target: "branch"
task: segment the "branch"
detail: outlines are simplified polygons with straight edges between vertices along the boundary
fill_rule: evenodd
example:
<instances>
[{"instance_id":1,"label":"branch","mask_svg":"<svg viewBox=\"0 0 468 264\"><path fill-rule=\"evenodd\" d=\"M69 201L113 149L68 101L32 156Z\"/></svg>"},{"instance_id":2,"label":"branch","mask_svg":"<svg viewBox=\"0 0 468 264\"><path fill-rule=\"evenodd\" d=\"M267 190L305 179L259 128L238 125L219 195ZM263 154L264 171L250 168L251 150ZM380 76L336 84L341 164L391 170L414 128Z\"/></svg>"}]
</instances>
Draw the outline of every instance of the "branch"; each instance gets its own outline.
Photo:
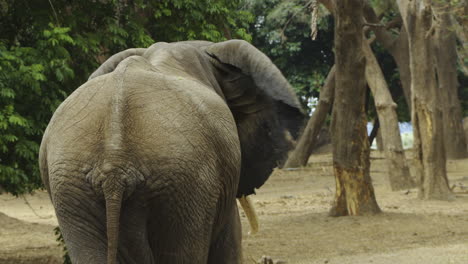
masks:
<instances>
[{"instance_id":1,"label":"branch","mask_svg":"<svg viewBox=\"0 0 468 264\"><path fill-rule=\"evenodd\" d=\"M331 14L334 14L335 6L332 0L319 0L320 3L326 7Z\"/></svg>"},{"instance_id":2,"label":"branch","mask_svg":"<svg viewBox=\"0 0 468 264\"><path fill-rule=\"evenodd\" d=\"M369 46L370 45L376 40L376 37L377 36L373 35L368 39L366 40Z\"/></svg>"},{"instance_id":3,"label":"branch","mask_svg":"<svg viewBox=\"0 0 468 264\"><path fill-rule=\"evenodd\" d=\"M281 29L280 33L282 41L285 41L283 40L287 39L284 33L287 27L292 20L299 12L308 7L315 1L313 0L311 0L303 7L299 10L294 13L293 14L286 22L282 29Z\"/></svg>"},{"instance_id":4,"label":"branch","mask_svg":"<svg viewBox=\"0 0 468 264\"><path fill-rule=\"evenodd\" d=\"M432 35L435 33L435 27L436 27L434 23L433 23L428 31L426 32L425 37L427 39Z\"/></svg>"},{"instance_id":5,"label":"branch","mask_svg":"<svg viewBox=\"0 0 468 264\"><path fill-rule=\"evenodd\" d=\"M56 11L53 4L52 4L51 0L49 0L49 3L53 12L53 14L54 14L57 25L58 26L60 25Z\"/></svg>"},{"instance_id":6,"label":"branch","mask_svg":"<svg viewBox=\"0 0 468 264\"><path fill-rule=\"evenodd\" d=\"M386 29L388 25L381 26L379 25L382 25L380 20L377 16L373 8L365 1L364 2L364 17L367 23L375 24L380 26L374 26L373 25L373 29L376 35L378 40L386 49L390 51L394 45L397 39L391 34ZM391 24L396 23L391 21L389 24Z\"/></svg>"},{"instance_id":7,"label":"branch","mask_svg":"<svg viewBox=\"0 0 468 264\"><path fill-rule=\"evenodd\" d=\"M318 7L317 0L312 0L311 7L312 10L311 15L311 20L310 24L311 32L311 39L314 40L316 39L318 31L317 27L318 13Z\"/></svg>"},{"instance_id":8,"label":"branch","mask_svg":"<svg viewBox=\"0 0 468 264\"><path fill-rule=\"evenodd\" d=\"M364 26L375 27L381 27L386 28L386 25L381 23L370 23L365 21L363 24Z\"/></svg>"}]
</instances>

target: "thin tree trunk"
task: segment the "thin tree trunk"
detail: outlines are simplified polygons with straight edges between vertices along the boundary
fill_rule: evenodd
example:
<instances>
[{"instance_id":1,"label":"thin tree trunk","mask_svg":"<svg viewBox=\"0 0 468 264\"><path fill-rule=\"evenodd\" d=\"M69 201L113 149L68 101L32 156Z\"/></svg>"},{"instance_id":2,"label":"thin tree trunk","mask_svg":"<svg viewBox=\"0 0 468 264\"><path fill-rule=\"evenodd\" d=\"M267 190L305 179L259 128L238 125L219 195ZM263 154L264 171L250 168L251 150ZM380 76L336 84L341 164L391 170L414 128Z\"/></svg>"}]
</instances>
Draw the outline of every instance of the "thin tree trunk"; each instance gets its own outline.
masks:
<instances>
[{"instance_id":1,"label":"thin tree trunk","mask_svg":"<svg viewBox=\"0 0 468 264\"><path fill-rule=\"evenodd\" d=\"M308 122L294 150L290 154L288 159L283 167L286 168L293 168L307 165L308 158L311 154L321 128L333 102L335 83L335 66L333 66L329 73L320 93L318 104L314 112Z\"/></svg>"},{"instance_id":2,"label":"thin tree trunk","mask_svg":"<svg viewBox=\"0 0 468 264\"><path fill-rule=\"evenodd\" d=\"M333 206L330 212L332 216L378 214L380 209L376 201L371 179L369 173L369 155L370 151L366 126L367 122L364 108L366 87L365 78L365 59L362 49L362 20L363 0L341 0L335 2L335 57L336 77L335 98L333 108L332 125L333 162L336 184L336 192Z\"/></svg>"},{"instance_id":3,"label":"thin tree trunk","mask_svg":"<svg viewBox=\"0 0 468 264\"><path fill-rule=\"evenodd\" d=\"M400 31L397 37L393 36L385 27L374 27L373 30L376 35L377 41L382 44L385 49L391 54L395 61L397 65L399 71L401 84L405 99L410 110L411 108L411 78L409 66L409 53L408 38L406 30L404 25L400 26ZM365 19L370 22L376 24L381 23L380 19L376 15L374 10L369 4L365 4L364 13Z\"/></svg>"},{"instance_id":4,"label":"thin tree trunk","mask_svg":"<svg viewBox=\"0 0 468 264\"><path fill-rule=\"evenodd\" d=\"M463 120L463 128L465 136L465 137L467 140L468 142L468 117L465 117ZM467 152L468 150L468 143L467 145Z\"/></svg>"},{"instance_id":5,"label":"thin tree trunk","mask_svg":"<svg viewBox=\"0 0 468 264\"><path fill-rule=\"evenodd\" d=\"M369 145L372 146L373 142L376 138L380 127L380 125L378 117L376 117L374 122L373 125L371 132L368 138L369 140Z\"/></svg>"},{"instance_id":6,"label":"thin tree trunk","mask_svg":"<svg viewBox=\"0 0 468 264\"><path fill-rule=\"evenodd\" d=\"M394 48L390 52L394 59L397 65L400 77L400 80L405 99L409 110L411 111L412 102L411 99L411 75L409 59L409 51L408 38L406 30L404 26L402 26L396 43Z\"/></svg>"},{"instance_id":7,"label":"thin tree trunk","mask_svg":"<svg viewBox=\"0 0 468 264\"><path fill-rule=\"evenodd\" d=\"M396 105L393 100L379 65L367 41L363 40L363 50L366 57L366 66L365 71L366 79L374 97L375 105L381 130L385 155L387 159L389 180L391 188L394 191L411 188L416 185L411 178L410 173L403 150L396 109Z\"/></svg>"},{"instance_id":8,"label":"thin tree trunk","mask_svg":"<svg viewBox=\"0 0 468 264\"><path fill-rule=\"evenodd\" d=\"M434 51L436 60L437 78L439 86L441 103L443 111L443 118L444 124L443 129L446 154L448 159L461 159L467 157L466 145L466 141L463 130L462 123L461 105L458 96L458 87L456 62L457 58L456 41L456 37L451 24L449 10L441 7L433 10L437 19L433 22L439 24L435 26L434 43Z\"/></svg>"},{"instance_id":9,"label":"thin tree trunk","mask_svg":"<svg viewBox=\"0 0 468 264\"><path fill-rule=\"evenodd\" d=\"M412 103L412 120L414 135L414 140L413 149L417 168L421 169L420 174L420 186L419 197L425 199L439 199L446 200L453 197L449 188L446 172L446 160L443 137L443 116L438 104L439 96L433 64L433 52L431 31L432 13L429 1L425 0L415 0L411 1L401 0L397 0L398 6L408 33L409 42L411 81Z\"/></svg>"}]
</instances>

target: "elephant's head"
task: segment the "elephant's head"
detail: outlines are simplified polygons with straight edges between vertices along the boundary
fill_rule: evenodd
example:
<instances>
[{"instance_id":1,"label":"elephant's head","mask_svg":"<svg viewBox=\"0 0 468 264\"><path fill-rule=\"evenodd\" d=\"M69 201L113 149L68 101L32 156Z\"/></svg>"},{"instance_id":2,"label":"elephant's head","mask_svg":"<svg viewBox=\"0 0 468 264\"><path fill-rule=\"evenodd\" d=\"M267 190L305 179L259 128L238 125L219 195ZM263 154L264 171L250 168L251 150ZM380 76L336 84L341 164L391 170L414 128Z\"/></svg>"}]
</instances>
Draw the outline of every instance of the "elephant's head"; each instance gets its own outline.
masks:
<instances>
[{"instance_id":1,"label":"elephant's head","mask_svg":"<svg viewBox=\"0 0 468 264\"><path fill-rule=\"evenodd\" d=\"M242 160L241 175L237 195L238 197L254 193L254 189L264 184L274 168L283 162L292 146L288 138L288 134L296 138L303 124L304 116L297 98L291 87L278 69L267 56L250 44L241 40L232 40L216 43L202 41L190 41L171 44L164 44L165 48L177 49L181 45L188 45L199 54L194 57L204 61L198 65L208 65L203 70L213 76L219 87L215 89L225 101L231 111L236 123L241 146ZM158 43L147 49L132 49L121 52L111 57L95 72L91 75L90 79L114 70L118 63L129 56L136 55L147 57L157 51Z\"/></svg>"}]
</instances>

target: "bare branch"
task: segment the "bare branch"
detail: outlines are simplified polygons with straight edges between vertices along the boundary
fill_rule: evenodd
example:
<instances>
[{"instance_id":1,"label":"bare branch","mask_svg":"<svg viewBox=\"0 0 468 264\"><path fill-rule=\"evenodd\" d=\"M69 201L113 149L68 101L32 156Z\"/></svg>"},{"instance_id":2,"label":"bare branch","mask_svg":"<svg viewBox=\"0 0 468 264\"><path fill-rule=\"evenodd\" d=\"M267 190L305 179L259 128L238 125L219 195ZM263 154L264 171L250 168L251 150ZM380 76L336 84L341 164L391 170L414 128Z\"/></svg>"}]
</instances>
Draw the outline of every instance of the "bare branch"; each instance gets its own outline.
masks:
<instances>
[{"instance_id":1,"label":"bare branch","mask_svg":"<svg viewBox=\"0 0 468 264\"><path fill-rule=\"evenodd\" d=\"M309 7L316 0L312 0L309 2L303 7L299 10L294 13L293 14L286 22L282 29L281 29L280 33L282 41L285 41L287 38L284 33L286 29L292 20L294 18L304 9Z\"/></svg>"},{"instance_id":2,"label":"bare branch","mask_svg":"<svg viewBox=\"0 0 468 264\"><path fill-rule=\"evenodd\" d=\"M363 24L364 26L377 27L381 27L386 28L386 25L381 23L374 23L364 22Z\"/></svg>"},{"instance_id":3,"label":"bare branch","mask_svg":"<svg viewBox=\"0 0 468 264\"><path fill-rule=\"evenodd\" d=\"M53 12L57 25L57 26L60 25L56 11L53 4L52 4L51 0L49 0L49 3Z\"/></svg>"},{"instance_id":4,"label":"bare branch","mask_svg":"<svg viewBox=\"0 0 468 264\"><path fill-rule=\"evenodd\" d=\"M381 21L380 20L377 16L373 8L365 1L364 6L364 15L366 22L375 24L379 26L374 26L373 29L376 35L378 40L385 48L391 52L391 50L395 43L397 39L397 38L393 36L390 32L388 32L385 25L384 26L380 26L381 25Z\"/></svg>"},{"instance_id":5,"label":"bare branch","mask_svg":"<svg viewBox=\"0 0 468 264\"><path fill-rule=\"evenodd\" d=\"M310 24L311 32L311 39L314 40L316 39L318 31L317 27L318 13L318 7L317 0L312 0L312 2L310 6L312 10L311 15L311 20Z\"/></svg>"}]
</instances>

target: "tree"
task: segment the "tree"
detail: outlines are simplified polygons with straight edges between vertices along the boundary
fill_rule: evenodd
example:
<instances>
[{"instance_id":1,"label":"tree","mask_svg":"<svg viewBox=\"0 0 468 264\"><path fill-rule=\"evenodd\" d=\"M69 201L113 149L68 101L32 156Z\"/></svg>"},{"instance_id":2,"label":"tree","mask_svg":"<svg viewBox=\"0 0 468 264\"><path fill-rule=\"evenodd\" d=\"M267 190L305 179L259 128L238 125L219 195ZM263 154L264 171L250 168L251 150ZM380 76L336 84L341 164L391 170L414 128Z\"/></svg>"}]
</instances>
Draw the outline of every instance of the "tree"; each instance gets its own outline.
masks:
<instances>
[{"instance_id":1,"label":"tree","mask_svg":"<svg viewBox=\"0 0 468 264\"><path fill-rule=\"evenodd\" d=\"M382 122L383 126L383 130L377 130L379 122L376 122L377 125L373 131L383 133L387 141L385 148L385 152L388 160L390 184L393 190L397 190L414 187L414 183L411 178L403 151L396 112L396 106L389 91L382 72L373 52L365 41L363 48L367 58L366 69L366 80L374 97L377 113ZM327 89L323 89L320 95L319 102L302 135L298 142L296 147L291 153L284 167L292 167L305 166L312 151L313 143L329 109L328 104L330 100L333 101L333 95L329 93ZM333 4L329 1L321 1L324 5L333 10ZM329 78L324 87L327 88Z\"/></svg>"},{"instance_id":2,"label":"tree","mask_svg":"<svg viewBox=\"0 0 468 264\"><path fill-rule=\"evenodd\" d=\"M315 40L311 39L310 23L311 19L311 0L250 0L244 8L253 14L255 18L248 31L252 34L252 44L267 54L282 72L297 92L304 107L310 110L315 104L310 100L317 97L334 62L334 56L332 51L333 43L333 20L326 9L321 7L318 18L318 27L320 31Z\"/></svg>"},{"instance_id":3,"label":"tree","mask_svg":"<svg viewBox=\"0 0 468 264\"><path fill-rule=\"evenodd\" d=\"M335 67L333 66L329 73L324 85L321 90L318 102L314 111L298 141L296 147L290 154L284 166L286 168L291 168L305 166L312 152L314 144L316 141L322 126L334 101L335 79Z\"/></svg>"},{"instance_id":4,"label":"tree","mask_svg":"<svg viewBox=\"0 0 468 264\"><path fill-rule=\"evenodd\" d=\"M435 1L432 7L433 18L431 27L434 28L434 35L433 33L435 65L438 85L443 115L443 136L446 153L448 159L458 159L468 157L467 147L466 149L468 139L466 139L463 133L461 107L458 97L458 87L456 62L457 60L456 37L451 18L453 12L451 12L451 4Z\"/></svg>"},{"instance_id":5,"label":"tree","mask_svg":"<svg viewBox=\"0 0 468 264\"><path fill-rule=\"evenodd\" d=\"M333 162L336 184L336 191L334 203L331 214L335 216L375 214L381 211L376 201L374 191L369 173L369 146L366 127L367 121L364 108L366 86L365 85L365 57L362 50L362 23L363 1L359 0L344 0L335 2L335 65L336 69L335 92L335 98L333 106L332 121Z\"/></svg>"},{"instance_id":6,"label":"tree","mask_svg":"<svg viewBox=\"0 0 468 264\"><path fill-rule=\"evenodd\" d=\"M181 40L200 39L212 41L219 41L232 38L252 39L246 29L252 19L251 13L238 9L243 0L229 1L225 0L209 1L184 0L168 1L124 1L102 0L67 1L63 0L48 1L0 0L0 189L16 195L39 188L41 183L37 165L37 154L42 134L54 110L73 90L86 81L90 73L107 57L119 51L132 47L146 47L157 41L171 42Z\"/></svg>"},{"instance_id":7,"label":"tree","mask_svg":"<svg viewBox=\"0 0 468 264\"><path fill-rule=\"evenodd\" d=\"M441 0L432 2L430 16L432 17L430 30L427 35L431 37L433 43L431 46L433 50L431 60L434 60L438 77L436 81L440 90L439 94L441 99L440 106L443 112L444 142L447 158L454 159L468 156L465 149L466 141L463 135L463 131L461 125L462 113L457 91L457 71L456 66L457 56L455 34L462 40L464 37L463 30L457 29L458 22L454 17L457 8L464 3L458 2ZM399 14L395 17L383 27L381 20L377 17L376 12L368 3L365 7L365 19L375 25L373 29L377 37L378 42L390 52L395 60L398 66L401 81L407 103L411 107L411 80L410 59L408 39L408 32L405 24L398 23L402 20ZM391 6L383 9L384 13L389 13L398 14L398 7L391 4L386 4ZM458 54L459 61L465 56L466 50L462 44ZM467 69L462 61L459 65L461 70ZM394 34L394 27L400 27L398 34ZM393 2L384 0L376 2L385 3L391 3Z\"/></svg>"},{"instance_id":8,"label":"tree","mask_svg":"<svg viewBox=\"0 0 468 264\"><path fill-rule=\"evenodd\" d=\"M446 159L443 135L443 114L441 110L440 99L440 91L437 84L436 75L435 71L432 65L433 54L432 17L432 7L428 1L420 0L406 1L398 0L397 2L408 36L411 79L412 113L412 121L414 132L413 152L416 157L416 161L420 180L420 197L426 199L450 199L452 196L448 183L446 172Z\"/></svg>"},{"instance_id":9,"label":"tree","mask_svg":"<svg viewBox=\"0 0 468 264\"><path fill-rule=\"evenodd\" d=\"M396 110L396 105L393 100L382 72L366 38L363 42L363 50L366 60L365 74L368 85L373 94L380 127L381 138L383 141L383 149L387 159L389 180L392 191L406 189L416 186L411 177L404 153L398 124L398 120Z\"/></svg>"}]
</instances>

